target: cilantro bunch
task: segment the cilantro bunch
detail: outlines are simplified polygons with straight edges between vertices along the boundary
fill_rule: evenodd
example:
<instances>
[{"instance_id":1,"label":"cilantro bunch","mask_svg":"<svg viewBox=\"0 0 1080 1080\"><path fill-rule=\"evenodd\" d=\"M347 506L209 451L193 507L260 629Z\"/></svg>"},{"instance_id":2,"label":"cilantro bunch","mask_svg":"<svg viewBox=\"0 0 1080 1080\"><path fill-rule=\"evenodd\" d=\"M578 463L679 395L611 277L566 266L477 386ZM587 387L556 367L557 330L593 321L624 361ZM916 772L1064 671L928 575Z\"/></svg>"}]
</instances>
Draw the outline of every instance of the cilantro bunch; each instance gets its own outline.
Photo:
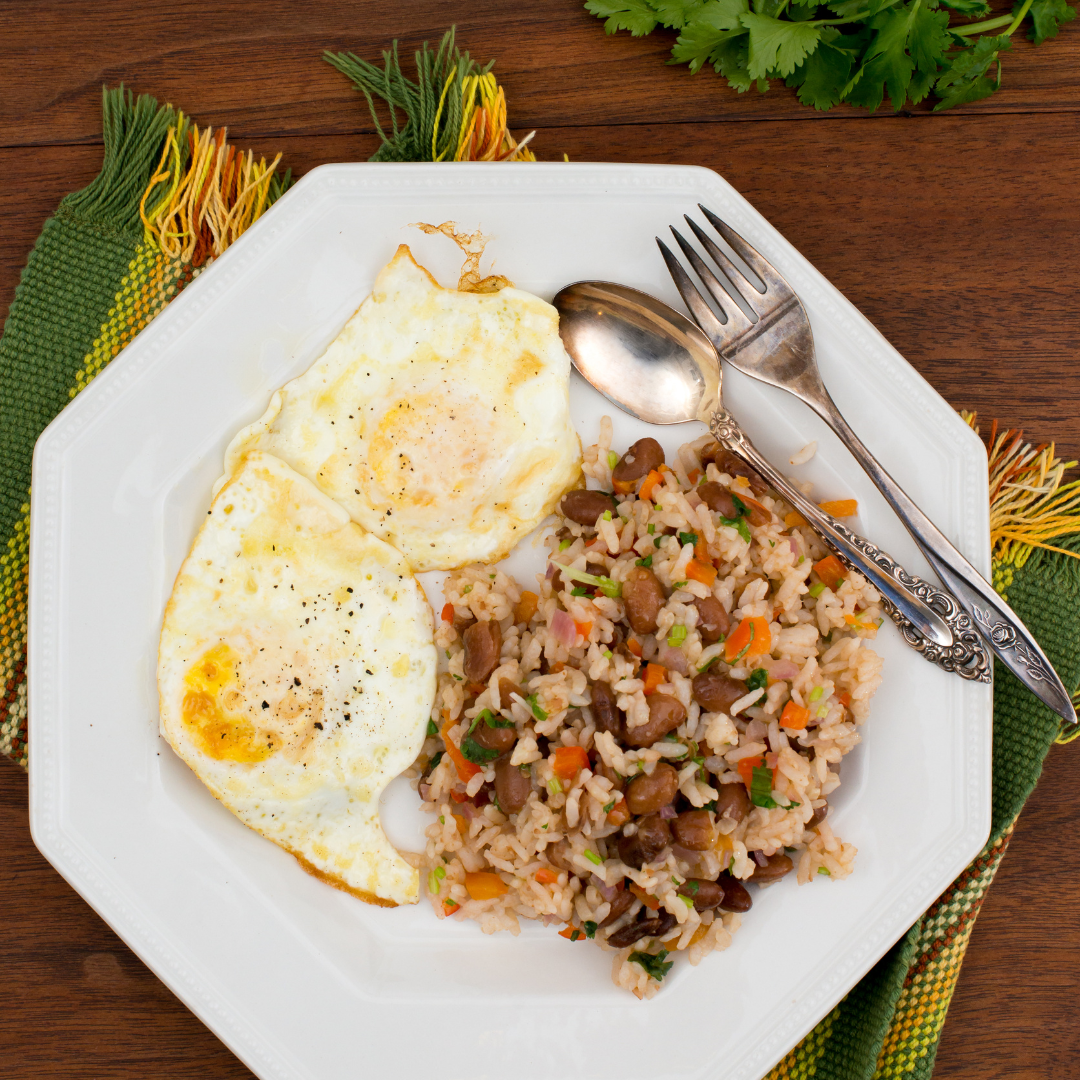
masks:
<instances>
[{"instance_id":1,"label":"cilantro bunch","mask_svg":"<svg viewBox=\"0 0 1080 1080\"><path fill-rule=\"evenodd\" d=\"M1064 0L1017 0L1011 13L951 28L951 17L981 18L991 13L987 0L801 0L587 0L586 10L604 20L607 34L626 29L634 36L648 35L659 26L679 31L670 63L688 63L695 74L707 62L740 93L755 85L763 94L775 77L796 89L801 102L823 111L843 102L876 111L887 94L895 111L924 100L932 91L939 99L935 111L985 98L1001 86L1001 56L1025 19L1029 20L1029 38L1037 44L1056 35L1061 24L1075 18L1076 10Z\"/></svg>"}]
</instances>

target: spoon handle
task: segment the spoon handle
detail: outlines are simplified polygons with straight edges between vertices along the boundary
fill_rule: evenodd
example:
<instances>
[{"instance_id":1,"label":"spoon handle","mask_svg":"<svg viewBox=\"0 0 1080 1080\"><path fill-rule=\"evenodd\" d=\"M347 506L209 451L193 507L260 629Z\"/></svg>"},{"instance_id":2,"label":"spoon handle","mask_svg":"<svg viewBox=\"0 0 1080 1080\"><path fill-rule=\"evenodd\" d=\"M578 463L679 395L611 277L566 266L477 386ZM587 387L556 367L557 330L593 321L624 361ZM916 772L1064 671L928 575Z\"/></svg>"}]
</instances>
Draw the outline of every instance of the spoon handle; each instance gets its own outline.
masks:
<instances>
[{"instance_id":1,"label":"spoon handle","mask_svg":"<svg viewBox=\"0 0 1080 1080\"><path fill-rule=\"evenodd\" d=\"M969 617L961 611L952 597L908 573L887 554L828 515L793 487L757 450L728 411L720 405L710 419L710 431L720 443L746 460L825 537L847 564L864 574L883 596L883 604L909 644L932 662L967 679L989 682L992 677L989 659Z\"/></svg>"},{"instance_id":2,"label":"spoon handle","mask_svg":"<svg viewBox=\"0 0 1080 1080\"><path fill-rule=\"evenodd\" d=\"M811 400L810 404L834 430L883 494L920 548L943 583L954 595L963 611L970 617L1004 665L1053 711L1071 723L1077 722L1070 696L1034 637L1019 618L990 585L910 498L874 457L847 423L826 392L822 400Z\"/></svg>"}]
</instances>

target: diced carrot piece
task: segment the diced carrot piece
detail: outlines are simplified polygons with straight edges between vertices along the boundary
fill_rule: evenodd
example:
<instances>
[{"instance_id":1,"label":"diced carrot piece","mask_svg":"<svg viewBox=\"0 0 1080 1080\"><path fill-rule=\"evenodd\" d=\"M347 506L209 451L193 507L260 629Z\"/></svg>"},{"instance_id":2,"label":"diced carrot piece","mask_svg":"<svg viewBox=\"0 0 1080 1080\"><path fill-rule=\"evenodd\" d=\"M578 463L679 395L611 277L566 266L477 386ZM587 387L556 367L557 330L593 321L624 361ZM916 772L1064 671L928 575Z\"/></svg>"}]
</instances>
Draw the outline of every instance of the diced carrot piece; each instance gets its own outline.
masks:
<instances>
[{"instance_id":1,"label":"diced carrot piece","mask_svg":"<svg viewBox=\"0 0 1080 1080\"><path fill-rule=\"evenodd\" d=\"M688 478L692 486L693 484L695 487L703 475L702 469L695 468L688 473Z\"/></svg>"},{"instance_id":2,"label":"diced carrot piece","mask_svg":"<svg viewBox=\"0 0 1080 1080\"><path fill-rule=\"evenodd\" d=\"M614 491L618 494L628 494L632 492L637 480L613 480L613 485Z\"/></svg>"},{"instance_id":3,"label":"diced carrot piece","mask_svg":"<svg viewBox=\"0 0 1080 1080\"><path fill-rule=\"evenodd\" d=\"M599 541L599 537L593 537L586 540L584 546L588 548L594 545Z\"/></svg>"},{"instance_id":4,"label":"diced carrot piece","mask_svg":"<svg viewBox=\"0 0 1080 1080\"><path fill-rule=\"evenodd\" d=\"M743 619L725 641L725 662L732 663L741 658L752 658L768 654L771 650L771 633L768 622L764 617L758 616Z\"/></svg>"},{"instance_id":5,"label":"diced carrot piece","mask_svg":"<svg viewBox=\"0 0 1080 1080\"><path fill-rule=\"evenodd\" d=\"M659 899L647 893L636 884L632 882L628 885L629 889L645 906L654 911L659 909L660 905Z\"/></svg>"},{"instance_id":6,"label":"diced carrot piece","mask_svg":"<svg viewBox=\"0 0 1080 1080\"><path fill-rule=\"evenodd\" d=\"M587 753L581 746L560 746L555 749L553 771L560 780L573 781L581 771L589 766L589 761Z\"/></svg>"},{"instance_id":7,"label":"diced carrot piece","mask_svg":"<svg viewBox=\"0 0 1080 1080\"><path fill-rule=\"evenodd\" d=\"M624 797L620 794L615 804L606 816L607 823L612 825L621 826L630 820L631 815Z\"/></svg>"},{"instance_id":8,"label":"diced carrot piece","mask_svg":"<svg viewBox=\"0 0 1080 1080\"><path fill-rule=\"evenodd\" d=\"M592 621L584 622L579 622L575 620L575 627L576 631L582 638L587 640L591 631L593 625Z\"/></svg>"},{"instance_id":9,"label":"diced carrot piece","mask_svg":"<svg viewBox=\"0 0 1080 1080\"><path fill-rule=\"evenodd\" d=\"M462 836L466 835L468 831L468 821L463 815L455 814L451 814L455 822L457 829Z\"/></svg>"},{"instance_id":10,"label":"diced carrot piece","mask_svg":"<svg viewBox=\"0 0 1080 1080\"><path fill-rule=\"evenodd\" d=\"M835 555L829 555L813 565L813 569L817 574L822 583L834 590L840 585L846 576L847 572L843 565Z\"/></svg>"},{"instance_id":11,"label":"diced carrot piece","mask_svg":"<svg viewBox=\"0 0 1080 1080\"><path fill-rule=\"evenodd\" d=\"M737 770L748 790L750 789L754 767L764 767L764 758L761 754L755 757L741 759L737 764Z\"/></svg>"},{"instance_id":12,"label":"diced carrot piece","mask_svg":"<svg viewBox=\"0 0 1080 1080\"><path fill-rule=\"evenodd\" d=\"M785 705L780 718L780 725L793 730L801 730L806 728L810 715L809 709L796 704L793 700L789 700Z\"/></svg>"},{"instance_id":13,"label":"diced carrot piece","mask_svg":"<svg viewBox=\"0 0 1080 1080\"><path fill-rule=\"evenodd\" d=\"M785 515L784 522L787 527L791 527L804 526L808 524L805 518L797 511L792 511Z\"/></svg>"},{"instance_id":14,"label":"diced carrot piece","mask_svg":"<svg viewBox=\"0 0 1080 1080\"><path fill-rule=\"evenodd\" d=\"M733 851L733 840L728 834L717 832L713 841L713 849L721 854Z\"/></svg>"},{"instance_id":15,"label":"diced carrot piece","mask_svg":"<svg viewBox=\"0 0 1080 1080\"><path fill-rule=\"evenodd\" d=\"M858 505L857 500L853 499L845 499L841 500L831 500L823 502L819 504L820 508L826 513L838 518L844 518L857 515Z\"/></svg>"},{"instance_id":16,"label":"diced carrot piece","mask_svg":"<svg viewBox=\"0 0 1080 1080\"><path fill-rule=\"evenodd\" d=\"M694 558L702 564L711 565L711 560L708 549L708 545L703 536L700 535L694 546Z\"/></svg>"},{"instance_id":17,"label":"diced carrot piece","mask_svg":"<svg viewBox=\"0 0 1080 1080\"><path fill-rule=\"evenodd\" d=\"M567 925L563 930L559 932L559 936L571 941L586 940L586 934L581 930L571 925Z\"/></svg>"},{"instance_id":18,"label":"diced carrot piece","mask_svg":"<svg viewBox=\"0 0 1080 1080\"><path fill-rule=\"evenodd\" d=\"M639 498L646 501L650 500L653 492L656 486L664 481L662 473L656 470L651 470L642 485L638 493Z\"/></svg>"},{"instance_id":19,"label":"diced carrot piece","mask_svg":"<svg viewBox=\"0 0 1080 1080\"><path fill-rule=\"evenodd\" d=\"M717 576L717 569L710 563L702 563L695 558L688 562L685 570L687 578L700 582L710 589L713 585Z\"/></svg>"},{"instance_id":20,"label":"diced carrot piece","mask_svg":"<svg viewBox=\"0 0 1080 1080\"><path fill-rule=\"evenodd\" d=\"M851 696L849 692L845 691L839 694L837 699L840 704L845 707L849 707L851 702Z\"/></svg>"},{"instance_id":21,"label":"diced carrot piece","mask_svg":"<svg viewBox=\"0 0 1080 1080\"><path fill-rule=\"evenodd\" d=\"M459 792L451 790L450 795L452 800L460 804L469 801L469 796L463 792Z\"/></svg>"},{"instance_id":22,"label":"diced carrot piece","mask_svg":"<svg viewBox=\"0 0 1080 1080\"><path fill-rule=\"evenodd\" d=\"M448 602L444 606L441 613L441 619L443 622L452 623L454 616L454 605Z\"/></svg>"},{"instance_id":23,"label":"diced carrot piece","mask_svg":"<svg viewBox=\"0 0 1080 1080\"><path fill-rule=\"evenodd\" d=\"M440 731L447 751L455 766L460 779L466 783L480 771L479 767L465 758L458 747L450 738L448 733L452 725L448 715L448 711L444 711L445 722Z\"/></svg>"},{"instance_id":24,"label":"diced carrot piece","mask_svg":"<svg viewBox=\"0 0 1080 1080\"><path fill-rule=\"evenodd\" d=\"M450 898L447 898L444 902L444 908L447 914L451 915L461 907L457 902Z\"/></svg>"},{"instance_id":25,"label":"diced carrot piece","mask_svg":"<svg viewBox=\"0 0 1080 1080\"><path fill-rule=\"evenodd\" d=\"M471 898L475 900L485 900L500 897L508 892L508 887L496 873L481 871L479 872L466 872L465 877L465 886Z\"/></svg>"},{"instance_id":26,"label":"diced carrot piece","mask_svg":"<svg viewBox=\"0 0 1080 1080\"><path fill-rule=\"evenodd\" d=\"M646 667L643 692L647 696L655 693L660 685L665 682L667 677L666 670L662 665L650 663Z\"/></svg>"},{"instance_id":27,"label":"diced carrot piece","mask_svg":"<svg viewBox=\"0 0 1080 1080\"><path fill-rule=\"evenodd\" d=\"M642 648L640 642L635 638L631 637L627 639L626 644L629 651L635 656L639 658L642 656Z\"/></svg>"},{"instance_id":28,"label":"diced carrot piece","mask_svg":"<svg viewBox=\"0 0 1080 1080\"><path fill-rule=\"evenodd\" d=\"M532 619L538 608L538 602L539 598L536 593L529 591L523 591L515 610L515 622L520 623L527 623Z\"/></svg>"},{"instance_id":29,"label":"diced carrot piece","mask_svg":"<svg viewBox=\"0 0 1080 1080\"><path fill-rule=\"evenodd\" d=\"M541 867L534 875L536 881L542 884L555 884L558 880L558 876L556 872L546 867Z\"/></svg>"}]
</instances>

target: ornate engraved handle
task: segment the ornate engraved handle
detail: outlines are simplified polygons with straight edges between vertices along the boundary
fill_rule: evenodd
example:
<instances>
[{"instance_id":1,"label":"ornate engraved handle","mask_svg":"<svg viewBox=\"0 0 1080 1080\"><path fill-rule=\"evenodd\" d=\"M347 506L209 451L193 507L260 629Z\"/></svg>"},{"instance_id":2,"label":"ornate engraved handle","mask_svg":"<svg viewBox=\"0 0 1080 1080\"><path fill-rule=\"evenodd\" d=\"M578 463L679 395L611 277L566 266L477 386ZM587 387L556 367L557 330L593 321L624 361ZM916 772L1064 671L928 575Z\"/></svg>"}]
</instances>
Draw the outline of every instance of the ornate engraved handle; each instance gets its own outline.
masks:
<instances>
[{"instance_id":1,"label":"ornate engraved handle","mask_svg":"<svg viewBox=\"0 0 1080 1080\"><path fill-rule=\"evenodd\" d=\"M758 452L729 412L721 406L711 416L710 431L720 443L746 460L818 530L846 564L864 574L882 594L884 607L909 645L931 662L966 679L989 683L993 679L990 659L970 618L950 595L909 573L886 553L827 514L798 491Z\"/></svg>"}]
</instances>

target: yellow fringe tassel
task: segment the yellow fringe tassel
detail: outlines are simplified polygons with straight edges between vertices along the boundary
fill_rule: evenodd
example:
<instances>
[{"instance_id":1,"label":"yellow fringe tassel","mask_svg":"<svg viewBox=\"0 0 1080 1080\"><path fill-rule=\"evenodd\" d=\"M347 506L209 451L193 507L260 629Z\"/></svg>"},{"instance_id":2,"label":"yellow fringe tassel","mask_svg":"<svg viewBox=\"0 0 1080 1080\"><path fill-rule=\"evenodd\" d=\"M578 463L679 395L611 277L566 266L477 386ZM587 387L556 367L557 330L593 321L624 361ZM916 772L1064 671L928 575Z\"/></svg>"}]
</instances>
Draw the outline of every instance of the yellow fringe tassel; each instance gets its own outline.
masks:
<instances>
[{"instance_id":1,"label":"yellow fringe tassel","mask_svg":"<svg viewBox=\"0 0 1080 1080\"><path fill-rule=\"evenodd\" d=\"M227 129L198 128L178 112L177 123L170 128L158 167L139 203L146 241L159 248L166 257L199 266L221 254L260 217L266 207L272 176L282 156L280 152L268 166L264 157L256 163L251 152L238 152L226 142ZM186 169L182 149L186 142L188 152Z\"/></svg>"},{"instance_id":2,"label":"yellow fringe tassel","mask_svg":"<svg viewBox=\"0 0 1080 1080\"><path fill-rule=\"evenodd\" d=\"M987 440L990 492L991 549L994 563L1014 567L1022 567L1036 547L1079 558L1080 554L1052 544L1050 540L1080 531L1080 479L1063 485L1065 471L1076 466L1077 462L1063 462L1056 458L1054 444L1033 445L1024 441L1022 432L1015 429L1000 431L995 419ZM979 434L976 413L961 412L966 422Z\"/></svg>"},{"instance_id":3,"label":"yellow fringe tassel","mask_svg":"<svg viewBox=\"0 0 1080 1080\"><path fill-rule=\"evenodd\" d=\"M532 131L518 144L507 129L507 108L504 90L498 85L494 75L490 73L480 75L472 75L464 77L462 92L462 117L456 149L453 161L536 161L535 156L527 146L536 133ZM433 134L432 159L436 161L443 160L448 156L448 150L436 154L435 138L447 96L457 77L456 71L447 78L441 95Z\"/></svg>"}]
</instances>

